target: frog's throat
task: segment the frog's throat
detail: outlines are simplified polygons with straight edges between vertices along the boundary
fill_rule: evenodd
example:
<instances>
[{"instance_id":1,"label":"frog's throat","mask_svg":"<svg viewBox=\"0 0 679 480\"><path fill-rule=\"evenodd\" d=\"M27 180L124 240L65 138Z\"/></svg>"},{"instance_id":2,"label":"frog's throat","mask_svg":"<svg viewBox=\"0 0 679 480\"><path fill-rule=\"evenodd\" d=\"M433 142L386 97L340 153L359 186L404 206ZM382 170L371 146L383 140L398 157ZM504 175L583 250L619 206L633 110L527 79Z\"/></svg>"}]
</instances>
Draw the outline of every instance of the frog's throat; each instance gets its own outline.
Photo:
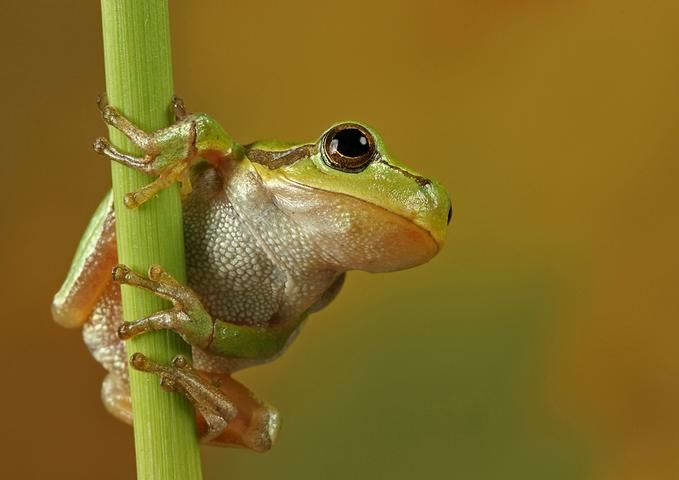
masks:
<instances>
[{"instance_id":1,"label":"frog's throat","mask_svg":"<svg viewBox=\"0 0 679 480\"><path fill-rule=\"evenodd\" d=\"M443 245L434 235L427 226L424 221L415 216L407 216L400 212L388 209L381 205L345 193L333 191L313 186L303 184L291 179L281 171L281 176L285 178L285 180L295 185L296 187L312 191L316 191L348 198L349 199L371 206L383 211L388 214L394 215L412 224L427 234L428 237L435 246L437 254Z\"/></svg>"}]
</instances>

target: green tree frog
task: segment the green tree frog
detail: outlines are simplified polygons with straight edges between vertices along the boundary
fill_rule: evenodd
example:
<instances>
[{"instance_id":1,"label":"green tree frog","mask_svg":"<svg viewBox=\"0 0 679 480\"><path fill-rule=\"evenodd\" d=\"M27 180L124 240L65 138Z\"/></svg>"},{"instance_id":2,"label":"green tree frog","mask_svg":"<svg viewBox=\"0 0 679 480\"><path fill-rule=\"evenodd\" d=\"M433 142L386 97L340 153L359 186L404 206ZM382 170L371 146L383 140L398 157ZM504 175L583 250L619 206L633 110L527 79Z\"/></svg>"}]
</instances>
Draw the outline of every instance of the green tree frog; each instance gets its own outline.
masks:
<instances>
[{"instance_id":1,"label":"green tree frog","mask_svg":"<svg viewBox=\"0 0 679 480\"><path fill-rule=\"evenodd\" d=\"M94 142L94 150L124 165L157 176L151 184L124 197L127 208L140 208L160 190L177 181L181 184L188 286L179 283L158 265L152 265L145 276L117 263L114 209L110 192L101 202L84 234L64 284L54 298L52 308L55 321L66 327L82 327L85 344L109 373L102 384L102 400L109 412L123 421L132 422L125 339L156 329L172 329L192 345L192 365L184 356L175 357L170 365L160 365L137 352L129 358L133 368L158 374L163 387L186 395L196 408L198 432L203 441L219 445L239 445L259 452L270 449L279 427L279 413L230 376L235 371L269 361L281 354L296 336L308 315L325 307L340 292L347 270L386 272L409 268L427 262L443 247L451 217L451 203L444 187L401 163L388 153L380 136L372 129L355 121L333 124L314 142L296 143L261 141L241 146L206 114L187 114L180 99L173 102L177 123L153 133L142 131L102 98L99 105L104 121L123 132L144 152L140 158L118 151L103 137ZM132 322L122 322L120 283L146 289L172 302L172 308Z\"/></svg>"}]
</instances>

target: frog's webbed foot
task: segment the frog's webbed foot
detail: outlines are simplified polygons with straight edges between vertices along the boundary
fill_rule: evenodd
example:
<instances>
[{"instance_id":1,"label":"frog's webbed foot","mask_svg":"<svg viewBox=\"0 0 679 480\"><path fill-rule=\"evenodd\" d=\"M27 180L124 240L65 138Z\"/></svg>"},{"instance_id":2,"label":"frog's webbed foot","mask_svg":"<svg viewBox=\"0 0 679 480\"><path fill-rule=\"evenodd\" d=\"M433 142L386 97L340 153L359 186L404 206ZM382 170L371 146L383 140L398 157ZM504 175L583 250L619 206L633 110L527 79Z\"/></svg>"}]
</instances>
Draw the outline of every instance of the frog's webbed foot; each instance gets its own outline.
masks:
<instances>
[{"instance_id":1,"label":"frog's webbed foot","mask_svg":"<svg viewBox=\"0 0 679 480\"><path fill-rule=\"evenodd\" d=\"M204 152L218 157L226 155L231 151L232 141L215 122L205 115L199 114L187 114L183 101L175 96L172 101L172 109L175 115L176 121L173 125L150 133L139 128L114 107L108 104L105 93L97 98L97 104L105 123L121 131L143 152L142 156L133 156L115 149L105 138L98 138L94 144L94 150L114 161L143 172L158 176L155 180L138 191L129 193L124 198L125 205L129 208L136 208L150 199L160 191L177 181L181 182L181 191L184 196L191 192L191 186L189 178L189 169Z\"/></svg>"},{"instance_id":2,"label":"frog's webbed foot","mask_svg":"<svg viewBox=\"0 0 679 480\"><path fill-rule=\"evenodd\" d=\"M236 416L237 412L236 406L221 393L218 385L207 380L198 373L184 356L178 355L173 358L170 366L161 365L150 360L141 353L137 352L131 356L130 363L137 370L158 374L160 378L160 384L167 391L180 393L186 396L205 420L207 427L201 437L201 441L206 442L212 441L222 434L231 420Z\"/></svg>"}]
</instances>

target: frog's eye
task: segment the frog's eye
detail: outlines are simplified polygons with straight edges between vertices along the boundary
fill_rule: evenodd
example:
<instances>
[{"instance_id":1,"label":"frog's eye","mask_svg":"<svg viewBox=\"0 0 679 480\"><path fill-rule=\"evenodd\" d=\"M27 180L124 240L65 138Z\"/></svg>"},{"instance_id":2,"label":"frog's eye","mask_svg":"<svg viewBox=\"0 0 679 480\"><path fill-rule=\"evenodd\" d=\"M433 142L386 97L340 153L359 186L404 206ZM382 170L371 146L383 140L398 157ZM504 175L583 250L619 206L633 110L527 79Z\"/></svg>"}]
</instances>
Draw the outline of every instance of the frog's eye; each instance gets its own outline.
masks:
<instances>
[{"instance_id":1,"label":"frog's eye","mask_svg":"<svg viewBox=\"0 0 679 480\"><path fill-rule=\"evenodd\" d=\"M326 164L335 169L351 172L357 172L363 170L370 162L374 158L375 152L375 143L373 137L365 128L357 124L349 123L336 126L327 132L322 140L323 152L323 158Z\"/></svg>"}]
</instances>

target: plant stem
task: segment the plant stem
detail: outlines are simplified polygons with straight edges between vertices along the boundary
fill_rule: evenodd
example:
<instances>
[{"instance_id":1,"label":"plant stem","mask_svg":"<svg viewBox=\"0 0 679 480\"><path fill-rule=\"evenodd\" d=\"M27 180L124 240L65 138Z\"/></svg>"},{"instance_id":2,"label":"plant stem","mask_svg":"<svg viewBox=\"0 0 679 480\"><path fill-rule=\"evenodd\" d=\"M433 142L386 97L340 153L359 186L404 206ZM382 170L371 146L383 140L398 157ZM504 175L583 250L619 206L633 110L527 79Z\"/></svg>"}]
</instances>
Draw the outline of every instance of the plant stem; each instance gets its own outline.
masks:
<instances>
[{"instance_id":1,"label":"plant stem","mask_svg":"<svg viewBox=\"0 0 679 480\"><path fill-rule=\"evenodd\" d=\"M152 131L170 124L169 108L173 92L168 6L166 0L101 0L107 94L110 103L145 131ZM169 479L197 480L202 478L194 421L194 412L187 400L180 395L165 392L159 386L159 377L130 369L130 382L134 415L134 431L138 480ZM119 261L144 274L151 263L160 264L181 281L185 281L184 248L180 196L176 185L161 192L157 198L134 210L125 207L122 200L124 194L138 189L152 180L149 176L112 162L112 173ZM159 331L144 334L127 342L128 354L140 351L153 360L166 363L176 354L190 355L190 348L173 332ZM169 306L155 295L137 288L122 286L123 317L128 321L139 319ZM112 143L120 149L133 154L141 154L120 132L111 128L109 132Z\"/></svg>"}]
</instances>

